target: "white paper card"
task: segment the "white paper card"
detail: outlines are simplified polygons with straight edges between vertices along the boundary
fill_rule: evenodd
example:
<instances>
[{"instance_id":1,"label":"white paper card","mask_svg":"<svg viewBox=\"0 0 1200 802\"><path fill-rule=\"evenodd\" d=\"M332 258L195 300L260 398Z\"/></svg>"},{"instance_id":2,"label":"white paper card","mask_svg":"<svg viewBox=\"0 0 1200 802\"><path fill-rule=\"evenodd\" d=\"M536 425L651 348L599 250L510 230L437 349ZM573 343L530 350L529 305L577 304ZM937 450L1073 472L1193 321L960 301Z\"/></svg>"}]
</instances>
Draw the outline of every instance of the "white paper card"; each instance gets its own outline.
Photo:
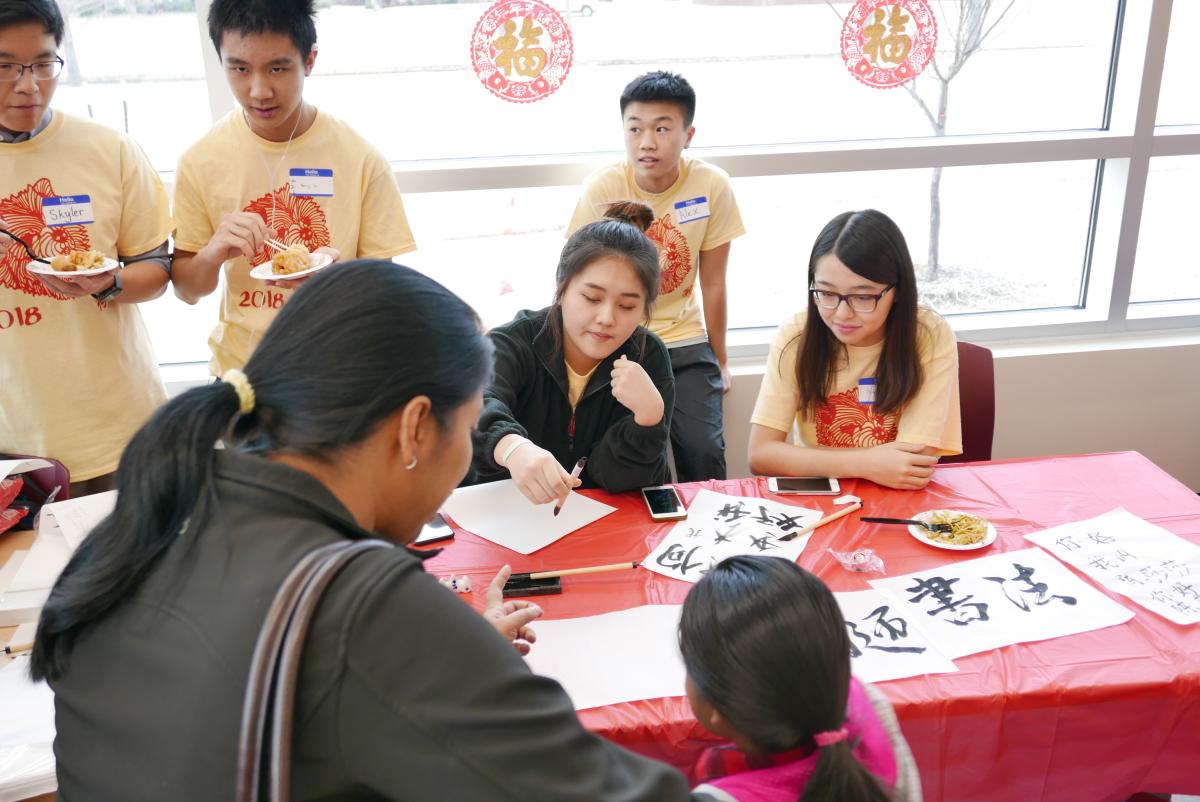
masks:
<instances>
[{"instance_id":1,"label":"white paper card","mask_svg":"<svg viewBox=\"0 0 1200 802\"><path fill-rule=\"evenodd\" d=\"M48 460L32 458L33 459L9 460L4 460L0 461L0 481L13 474L17 474L39 469L48 468L53 465Z\"/></svg>"},{"instance_id":2,"label":"white paper card","mask_svg":"<svg viewBox=\"0 0 1200 802\"><path fill-rule=\"evenodd\" d=\"M1109 589L1124 595L1140 605L1179 624L1191 624L1200 621L1200 547L1121 508L1117 508L1095 518L1063 525L1025 536Z\"/></svg>"},{"instance_id":3,"label":"white paper card","mask_svg":"<svg viewBox=\"0 0 1200 802\"><path fill-rule=\"evenodd\" d=\"M0 669L0 698L5 701L0 707L0 745L5 747L52 742L55 736L53 694L45 682L33 683L29 677L29 657L25 655L13 659Z\"/></svg>"},{"instance_id":4,"label":"white paper card","mask_svg":"<svg viewBox=\"0 0 1200 802\"><path fill-rule=\"evenodd\" d=\"M845 620L851 644L852 673L860 679L871 683L927 674L957 672L955 664L942 653L916 624L914 617L894 609L890 600L878 590L871 589L862 591L834 593Z\"/></svg>"},{"instance_id":5,"label":"white paper card","mask_svg":"<svg viewBox=\"0 0 1200 802\"><path fill-rule=\"evenodd\" d=\"M554 502L536 506L523 496L512 479L455 489L443 507L443 511L461 528L499 545L522 554L530 554L585 526L613 512L615 508L575 492L570 493L557 517L553 515Z\"/></svg>"},{"instance_id":6,"label":"white paper card","mask_svg":"<svg viewBox=\"0 0 1200 802\"><path fill-rule=\"evenodd\" d=\"M920 621L920 626L945 655L952 659L1017 643L1037 641L1104 628L1128 621L1134 614L1096 590L1040 549L1030 548L942 566L897 577L875 580L869 584L885 593L905 619Z\"/></svg>"},{"instance_id":7,"label":"white paper card","mask_svg":"<svg viewBox=\"0 0 1200 802\"><path fill-rule=\"evenodd\" d=\"M555 679L562 685L578 710L619 703L684 695L686 673L678 647L677 630L682 605L649 605L595 616L534 622L537 640L526 660L535 673Z\"/></svg>"},{"instance_id":8,"label":"white paper card","mask_svg":"<svg viewBox=\"0 0 1200 802\"><path fill-rule=\"evenodd\" d=\"M43 506L38 528L39 535L48 528L57 526L63 538L73 552L92 529L113 511L118 493L114 490L53 503Z\"/></svg>"},{"instance_id":9,"label":"white paper card","mask_svg":"<svg viewBox=\"0 0 1200 802\"><path fill-rule=\"evenodd\" d=\"M727 557L738 555L761 555L796 560L812 535L804 534L787 541L781 538L821 519L823 515L820 511L759 498L731 496L700 489L688 507L688 518L677 523L642 564L647 568L665 576L695 583L711 568Z\"/></svg>"}]
</instances>

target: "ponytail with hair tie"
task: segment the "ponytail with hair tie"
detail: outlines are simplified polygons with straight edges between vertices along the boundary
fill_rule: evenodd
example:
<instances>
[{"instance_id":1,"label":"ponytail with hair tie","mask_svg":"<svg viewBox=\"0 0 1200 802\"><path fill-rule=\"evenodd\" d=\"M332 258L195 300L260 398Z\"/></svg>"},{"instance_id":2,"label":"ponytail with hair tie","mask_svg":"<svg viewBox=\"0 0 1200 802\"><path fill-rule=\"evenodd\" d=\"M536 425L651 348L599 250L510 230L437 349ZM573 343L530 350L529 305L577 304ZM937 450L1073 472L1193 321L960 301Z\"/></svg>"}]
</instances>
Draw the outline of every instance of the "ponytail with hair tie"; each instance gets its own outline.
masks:
<instances>
[{"instance_id":1,"label":"ponytail with hair tie","mask_svg":"<svg viewBox=\"0 0 1200 802\"><path fill-rule=\"evenodd\" d=\"M245 373L238 369L229 369L222 375L221 381L232 386L236 393L239 401L239 414L246 415L253 411L256 401L254 389Z\"/></svg>"}]
</instances>

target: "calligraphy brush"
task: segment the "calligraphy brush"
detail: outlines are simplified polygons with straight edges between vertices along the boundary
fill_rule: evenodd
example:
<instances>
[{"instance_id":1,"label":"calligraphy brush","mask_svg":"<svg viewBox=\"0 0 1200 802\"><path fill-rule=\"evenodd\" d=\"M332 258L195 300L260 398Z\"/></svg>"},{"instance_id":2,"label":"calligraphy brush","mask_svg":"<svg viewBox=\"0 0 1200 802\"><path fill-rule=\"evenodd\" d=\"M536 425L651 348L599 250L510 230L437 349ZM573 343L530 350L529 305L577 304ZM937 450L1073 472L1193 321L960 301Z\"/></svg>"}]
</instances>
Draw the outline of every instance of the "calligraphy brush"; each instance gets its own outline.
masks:
<instances>
[{"instance_id":1,"label":"calligraphy brush","mask_svg":"<svg viewBox=\"0 0 1200 802\"><path fill-rule=\"evenodd\" d=\"M862 502L858 501L819 520L802 528L779 537L778 540L783 541L789 541L801 535L807 534L824 525L847 515L862 508Z\"/></svg>"}]
</instances>

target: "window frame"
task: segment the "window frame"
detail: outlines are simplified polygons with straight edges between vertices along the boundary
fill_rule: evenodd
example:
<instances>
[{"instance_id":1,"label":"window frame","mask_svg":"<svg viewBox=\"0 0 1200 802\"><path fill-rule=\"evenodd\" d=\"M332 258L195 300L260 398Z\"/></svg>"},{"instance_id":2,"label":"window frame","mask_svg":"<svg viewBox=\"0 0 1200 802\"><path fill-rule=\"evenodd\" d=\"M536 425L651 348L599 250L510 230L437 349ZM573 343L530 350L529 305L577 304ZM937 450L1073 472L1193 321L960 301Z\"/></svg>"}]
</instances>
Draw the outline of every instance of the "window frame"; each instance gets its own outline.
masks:
<instances>
[{"instance_id":1,"label":"window frame","mask_svg":"<svg viewBox=\"0 0 1200 802\"><path fill-rule=\"evenodd\" d=\"M1097 173L1079 308L953 314L947 316L955 330L970 340L987 344L1055 338L1112 338L1148 332L1200 328L1200 301L1129 303L1150 160L1157 156L1200 155L1200 126L1155 126L1174 0L1118 1L1104 121L1100 129L733 147L695 148L690 151L724 169L734 178L1088 160L1096 162ZM529 157L394 161L390 164L405 194L579 185L590 172L623 156L622 150L608 152ZM197 0L196 18L202 35L205 78L214 122L235 107L220 64L209 42L205 20L212 0ZM728 335L730 359L762 359L767 353L774 326L733 329Z\"/></svg>"}]
</instances>

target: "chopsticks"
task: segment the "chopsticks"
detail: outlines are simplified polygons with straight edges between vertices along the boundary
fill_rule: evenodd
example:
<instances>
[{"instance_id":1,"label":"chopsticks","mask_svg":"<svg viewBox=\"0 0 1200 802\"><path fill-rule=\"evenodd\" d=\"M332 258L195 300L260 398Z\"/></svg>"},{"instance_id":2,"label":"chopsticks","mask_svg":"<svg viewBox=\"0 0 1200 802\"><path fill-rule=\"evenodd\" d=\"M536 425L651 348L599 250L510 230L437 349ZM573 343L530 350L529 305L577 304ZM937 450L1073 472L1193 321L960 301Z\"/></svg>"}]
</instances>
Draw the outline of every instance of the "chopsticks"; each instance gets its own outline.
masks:
<instances>
[{"instance_id":1,"label":"chopsticks","mask_svg":"<svg viewBox=\"0 0 1200 802\"><path fill-rule=\"evenodd\" d=\"M267 238L264 243L269 247L281 252L287 250L289 246L274 238Z\"/></svg>"},{"instance_id":2,"label":"chopsticks","mask_svg":"<svg viewBox=\"0 0 1200 802\"><path fill-rule=\"evenodd\" d=\"M863 505L861 501L857 501L809 525L780 537L779 541L787 541L795 538L801 535L807 534L822 526L845 516L853 512L861 509Z\"/></svg>"}]
</instances>

